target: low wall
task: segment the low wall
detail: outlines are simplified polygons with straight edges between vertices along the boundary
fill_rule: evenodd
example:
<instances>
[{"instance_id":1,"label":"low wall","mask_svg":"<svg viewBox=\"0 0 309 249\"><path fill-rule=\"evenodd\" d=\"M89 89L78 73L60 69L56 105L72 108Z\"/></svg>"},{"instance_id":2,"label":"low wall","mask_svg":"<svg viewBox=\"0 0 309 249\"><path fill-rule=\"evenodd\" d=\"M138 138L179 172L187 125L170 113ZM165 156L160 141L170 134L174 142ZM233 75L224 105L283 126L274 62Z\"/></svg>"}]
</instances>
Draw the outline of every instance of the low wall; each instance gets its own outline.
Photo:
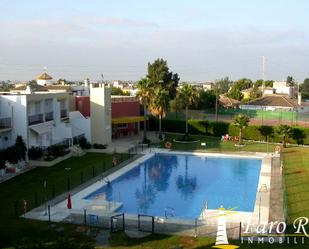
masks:
<instances>
[{"instance_id":1,"label":"low wall","mask_svg":"<svg viewBox=\"0 0 309 249\"><path fill-rule=\"evenodd\" d=\"M43 161L33 160L29 160L29 165L33 167L51 167L69 158L73 156L73 154L74 153L70 152L64 156L60 157L57 158L51 161Z\"/></svg>"}]
</instances>

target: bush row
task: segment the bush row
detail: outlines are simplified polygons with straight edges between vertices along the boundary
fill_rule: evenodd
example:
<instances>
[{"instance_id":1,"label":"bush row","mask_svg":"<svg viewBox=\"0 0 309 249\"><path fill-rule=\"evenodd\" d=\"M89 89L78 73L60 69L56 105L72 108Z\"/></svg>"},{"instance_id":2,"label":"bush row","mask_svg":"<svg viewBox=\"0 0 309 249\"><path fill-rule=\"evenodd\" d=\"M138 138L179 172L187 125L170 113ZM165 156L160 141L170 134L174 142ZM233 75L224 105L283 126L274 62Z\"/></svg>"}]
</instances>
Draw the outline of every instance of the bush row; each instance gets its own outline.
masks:
<instances>
[{"instance_id":1,"label":"bush row","mask_svg":"<svg viewBox=\"0 0 309 249\"><path fill-rule=\"evenodd\" d=\"M205 120L188 120L188 130L190 134L205 135L219 137L223 135L228 134L232 136L237 136L239 131L239 130L230 123L220 121L216 122L212 122ZM309 128L303 127L299 127L293 126L293 131L291 137L286 140L290 143L305 144L309 145ZM180 120L162 119L162 129L164 132L168 132L185 133L185 120ZM260 130L262 126L256 125L250 125L244 129L243 138L249 140L266 141L266 137L262 135ZM271 142L280 142L283 140L280 136L276 131L278 126L273 126L273 134L267 139ZM149 117L149 130L154 131L158 130L158 120L153 117Z\"/></svg>"}]
</instances>

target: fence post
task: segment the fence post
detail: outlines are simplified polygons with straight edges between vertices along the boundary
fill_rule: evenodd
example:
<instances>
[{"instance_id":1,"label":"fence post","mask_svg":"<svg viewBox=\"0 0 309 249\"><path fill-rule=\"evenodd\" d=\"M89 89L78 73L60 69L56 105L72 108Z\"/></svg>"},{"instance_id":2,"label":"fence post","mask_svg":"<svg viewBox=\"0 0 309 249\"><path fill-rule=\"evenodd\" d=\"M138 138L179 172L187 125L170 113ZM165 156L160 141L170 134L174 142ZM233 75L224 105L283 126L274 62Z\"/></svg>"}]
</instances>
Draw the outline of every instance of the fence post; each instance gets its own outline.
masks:
<instances>
[{"instance_id":1,"label":"fence post","mask_svg":"<svg viewBox=\"0 0 309 249\"><path fill-rule=\"evenodd\" d=\"M123 231L125 231L125 216L124 218L125 214L123 212Z\"/></svg>"},{"instance_id":2,"label":"fence post","mask_svg":"<svg viewBox=\"0 0 309 249\"><path fill-rule=\"evenodd\" d=\"M38 195L36 191L35 194L34 198L35 204L35 206L38 206Z\"/></svg>"},{"instance_id":3,"label":"fence post","mask_svg":"<svg viewBox=\"0 0 309 249\"><path fill-rule=\"evenodd\" d=\"M83 172L81 172L80 176L80 180L81 184L82 184L84 180L83 179Z\"/></svg>"},{"instance_id":4,"label":"fence post","mask_svg":"<svg viewBox=\"0 0 309 249\"><path fill-rule=\"evenodd\" d=\"M154 233L154 216L152 216L152 233Z\"/></svg>"},{"instance_id":5,"label":"fence post","mask_svg":"<svg viewBox=\"0 0 309 249\"><path fill-rule=\"evenodd\" d=\"M50 209L50 205L48 205L48 220L50 224L51 222Z\"/></svg>"},{"instance_id":6,"label":"fence post","mask_svg":"<svg viewBox=\"0 0 309 249\"><path fill-rule=\"evenodd\" d=\"M69 192L70 188L70 177L67 177L67 189Z\"/></svg>"},{"instance_id":7,"label":"fence post","mask_svg":"<svg viewBox=\"0 0 309 249\"><path fill-rule=\"evenodd\" d=\"M55 185L53 183L52 188L52 197L55 198Z\"/></svg>"},{"instance_id":8,"label":"fence post","mask_svg":"<svg viewBox=\"0 0 309 249\"><path fill-rule=\"evenodd\" d=\"M105 161L104 159L102 166L102 167L104 173L106 169L105 168Z\"/></svg>"},{"instance_id":9,"label":"fence post","mask_svg":"<svg viewBox=\"0 0 309 249\"><path fill-rule=\"evenodd\" d=\"M86 213L86 209L84 209L84 223L85 227L87 224Z\"/></svg>"},{"instance_id":10,"label":"fence post","mask_svg":"<svg viewBox=\"0 0 309 249\"><path fill-rule=\"evenodd\" d=\"M15 201L14 205L15 211L15 215L18 219L18 201Z\"/></svg>"},{"instance_id":11,"label":"fence post","mask_svg":"<svg viewBox=\"0 0 309 249\"><path fill-rule=\"evenodd\" d=\"M239 240L241 240L242 228L242 222L240 222L239 233Z\"/></svg>"}]
</instances>

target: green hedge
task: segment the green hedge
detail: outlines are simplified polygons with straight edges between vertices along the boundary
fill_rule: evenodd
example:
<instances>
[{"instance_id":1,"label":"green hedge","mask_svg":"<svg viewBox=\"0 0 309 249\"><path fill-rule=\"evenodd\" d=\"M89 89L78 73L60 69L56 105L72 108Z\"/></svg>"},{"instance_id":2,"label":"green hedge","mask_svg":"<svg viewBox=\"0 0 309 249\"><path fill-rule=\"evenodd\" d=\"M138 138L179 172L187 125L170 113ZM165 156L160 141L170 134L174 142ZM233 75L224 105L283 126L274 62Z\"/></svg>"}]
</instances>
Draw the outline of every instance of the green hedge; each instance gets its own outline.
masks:
<instances>
[{"instance_id":1,"label":"green hedge","mask_svg":"<svg viewBox=\"0 0 309 249\"><path fill-rule=\"evenodd\" d=\"M189 134L204 135L214 136L219 137L228 133L229 135L234 136L238 135L239 130L230 123L222 122L211 122L203 120L188 120L188 126ZM163 132L185 133L185 120L169 119L162 119L162 128ZM261 133L259 130L260 126L256 125L250 125L244 129L243 135L244 139L252 140L265 141L265 137ZM309 128L293 126L293 130L299 132L303 133L303 141L298 141L292 137L287 139L288 143L292 143L309 144ZM158 130L158 121L153 117L149 117L149 128L152 132ZM270 142L281 142L282 140L279 134L276 133L277 128L278 127L274 126L274 133L269 139Z\"/></svg>"}]
</instances>

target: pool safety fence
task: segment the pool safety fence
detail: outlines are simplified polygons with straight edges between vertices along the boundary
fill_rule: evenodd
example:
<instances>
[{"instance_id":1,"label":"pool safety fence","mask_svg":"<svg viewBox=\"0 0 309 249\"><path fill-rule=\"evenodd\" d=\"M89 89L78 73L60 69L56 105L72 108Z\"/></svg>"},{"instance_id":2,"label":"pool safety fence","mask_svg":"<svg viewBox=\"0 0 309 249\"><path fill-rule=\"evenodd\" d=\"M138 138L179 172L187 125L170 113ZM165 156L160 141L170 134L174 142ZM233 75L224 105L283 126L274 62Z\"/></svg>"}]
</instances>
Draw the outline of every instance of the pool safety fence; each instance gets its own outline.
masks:
<instances>
[{"instance_id":1,"label":"pool safety fence","mask_svg":"<svg viewBox=\"0 0 309 249\"><path fill-rule=\"evenodd\" d=\"M43 216L45 221L67 223L93 228L102 229L108 229L112 232L121 231L129 231L144 232L162 234L170 234L190 236L199 237L197 236L217 237L218 226L217 222L208 222L207 219L203 220L199 219L171 218L162 217L140 214L135 215L122 213L106 213L95 210L71 210L56 208L52 206L48 205L48 212L47 216ZM239 239L245 226L240 223L234 222L226 222L226 229L227 237L231 239Z\"/></svg>"},{"instance_id":2,"label":"pool safety fence","mask_svg":"<svg viewBox=\"0 0 309 249\"><path fill-rule=\"evenodd\" d=\"M140 152L140 150L130 148L127 153L116 153L112 156L116 157L117 165L113 167L112 158L105 158L102 162L81 171L76 171L70 170L66 175L64 171L63 177L60 179L56 179L56 181L47 179L42 179L42 184L33 192L29 193L22 198L15 201L12 205L12 211L16 217L19 217L31 210L38 207L44 206L47 214L47 205L66 199L68 191L73 192L79 188L88 186L99 180L104 180L108 175L117 170L123 167L134 160L139 156L136 152Z\"/></svg>"}]
</instances>

